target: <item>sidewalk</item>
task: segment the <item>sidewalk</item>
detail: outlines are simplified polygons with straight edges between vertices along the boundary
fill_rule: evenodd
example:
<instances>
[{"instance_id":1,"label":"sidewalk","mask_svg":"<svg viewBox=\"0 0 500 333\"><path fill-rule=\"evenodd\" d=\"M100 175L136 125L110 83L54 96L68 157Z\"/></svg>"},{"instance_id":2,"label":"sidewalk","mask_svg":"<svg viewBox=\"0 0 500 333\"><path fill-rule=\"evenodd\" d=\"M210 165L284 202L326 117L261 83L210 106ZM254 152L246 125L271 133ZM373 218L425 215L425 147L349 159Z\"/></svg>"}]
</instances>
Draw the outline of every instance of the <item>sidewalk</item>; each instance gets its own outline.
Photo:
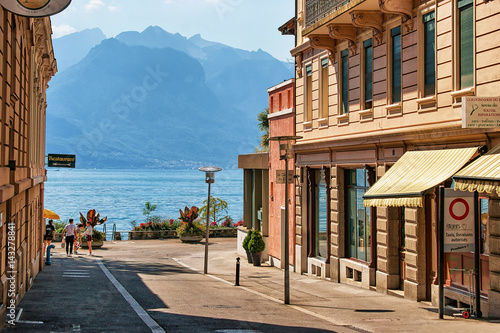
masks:
<instances>
[{"instance_id":1,"label":"sidewalk","mask_svg":"<svg viewBox=\"0 0 500 333\"><path fill-rule=\"evenodd\" d=\"M238 296L244 305L244 298L260 300L264 304L274 303L292 325L305 317L317 324L316 328L329 327L334 332L458 332L467 331L500 332L500 323L483 320L464 319L446 316L444 320L438 320L437 310L428 303L416 302L294 273L290 274L290 305L283 305L283 272L278 268L266 266L256 267L246 262L246 258L241 258L240 287L234 287L236 262L235 239L216 238L210 240L208 276L202 275L204 260L204 244L183 244L176 240L155 240L106 242L103 249L94 251L95 257L77 256L67 258L60 248L56 248L52 266L47 266L36 278L33 287L25 296L18 307L23 309L19 323L4 332L79 332L79 326L86 332L152 332L110 281L99 265L100 261L136 298L138 303L149 305L145 309L165 328L168 321L180 316L179 312L172 316L176 305L183 300L172 300L172 288L176 289L175 283L196 278L196 285L209 284L216 287L214 296L222 300ZM211 320L227 320L230 316L221 312L212 312ZM161 311L171 317L154 316ZM139 274L130 274L132 266ZM132 290L141 283L142 289ZM113 314L110 318L101 314Z\"/></svg>"}]
</instances>

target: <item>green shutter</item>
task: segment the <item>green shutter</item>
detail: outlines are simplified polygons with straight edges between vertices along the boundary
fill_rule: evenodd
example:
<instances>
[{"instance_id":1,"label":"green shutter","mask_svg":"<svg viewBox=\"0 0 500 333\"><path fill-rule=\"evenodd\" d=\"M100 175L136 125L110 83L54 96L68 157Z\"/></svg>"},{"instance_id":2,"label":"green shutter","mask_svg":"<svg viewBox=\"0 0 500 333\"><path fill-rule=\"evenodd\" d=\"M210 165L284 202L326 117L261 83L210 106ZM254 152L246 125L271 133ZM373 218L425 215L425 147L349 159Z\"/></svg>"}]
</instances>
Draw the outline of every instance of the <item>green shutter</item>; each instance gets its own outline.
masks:
<instances>
[{"instance_id":1,"label":"green shutter","mask_svg":"<svg viewBox=\"0 0 500 333\"><path fill-rule=\"evenodd\" d=\"M460 63L460 89L473 86L474 82L473 71L474 73L474 45L473 41L474 37L474 14L472 1L469 3L461 6L459 1L459 41Z\"/></svg>"},{"instance_id":2,"label":"green shutter","mask_svg":"<svg viewBox=\"0 0 500 333\"><path fill-rule=\"evenodd\" d=\"M308 65L307 67L306 65L306 74L307 76L311 76L312 74L312 65Z\"/></svg>"},{"instance_id":3,"label":"green shutter","mask_svg":"<svg viewBox=\"0 0 500 333\"><path fill-rule=\"evenodd\" d=\"M321 66L323 67L327 67L328 65L328 58L324 58L322 59L321 60Z\"/></svg>"},{"instance_id":4,"label":"green shutter","mask_svg":"<svg viewBox=\"0 0 500 333\"><path fill-rule=\"evenodd\" d=\"M398 27L391 29L392 43L392 75L391 79L392 87L392 98L391 103L396 103L401 101L402 86L401 85L402 79L401 60L401 29L399 25Z\"/></svg>"},{"instance_id":5,"label":"green shutter","mask_svg":"<svg viewBox=\"0 0 500 333\"><path fill-rule=\"evenodd\" d=\"M342 94L342 114L344 114L348 112L348 92L349 88L348 83L349 78L348 57L348 49L341 51L342 73L342 80L341 84Z\"/></svg>"},{"instance_id":6,"label":"green shutter","mask_svg":"<svg viewBox=\"0 0 500 333\"><path fill-rule=\"evenodd\" d=\"M364 41L363 45L365 51L364 60L365 58L364 75L364 89L365 87L364 93L365 107L367 107L366 102L372 101L373 89L373 67L372 63L373 63L372 59L373 59L372 39ZM367 105L370 106L372 105Z\"/></svg>"},{"instance_id":7,"label":"green shutter","mask_svg":"<svg viewBox=\"0 0 500 333\"><path fill-rule=\"evenodd\" d=\"M424 37L424 96L430 96L435 94L435 13L434 11L427 14L423 15Z\"/></svg>"}]
</instances>

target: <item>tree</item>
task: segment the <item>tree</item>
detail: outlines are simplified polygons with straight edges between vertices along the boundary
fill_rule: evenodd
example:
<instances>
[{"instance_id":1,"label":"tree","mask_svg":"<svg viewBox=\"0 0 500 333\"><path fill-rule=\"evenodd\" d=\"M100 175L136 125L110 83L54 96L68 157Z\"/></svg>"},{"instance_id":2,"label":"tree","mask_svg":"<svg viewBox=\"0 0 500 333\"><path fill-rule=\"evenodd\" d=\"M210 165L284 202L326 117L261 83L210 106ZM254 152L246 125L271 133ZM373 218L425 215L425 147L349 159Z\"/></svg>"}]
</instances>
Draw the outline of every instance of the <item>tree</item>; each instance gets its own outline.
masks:
<instances>
[{"instance_id":1,"label":"tree","mask_svg":"<svg viewBox=\"0 0 500 333\"><path fill-rule=\"evenodd\" d=\"M265 133L261 136L261 143L260 143L262 152L263 151L268 151L269 149L269 121L268 116L269 112L269 108L265 108L257 115L258 125L259 130Z\"/></svg>"},{"instance_id":2,"label":"tree","mask_svg":"<svg viewBox=\"0 0 500 333\"><path fill-rule=\"evenodd\" d=\"M228 215L220 216L224 214L227 214L228 210L228 206L227 202L219 198L214 197L210 196L210 220L218 223L228 218ZM203 201L204 206L200 210L200 214L204 220L207 216L207 205L208 199Z\"/></svg>"},{"instance_id":3,"label":"tree","mask_svg":"<svg viewBox=\"0 0 500 333\"><path fill-rule=\"evenodd\" d=\"M143 216L146 216L146 219L149 220L149 217L152 212L157 208L157 206L156 204L152 204L148 201L147 201L144 206L143 211Z\"/></svg>"}]
</instances>

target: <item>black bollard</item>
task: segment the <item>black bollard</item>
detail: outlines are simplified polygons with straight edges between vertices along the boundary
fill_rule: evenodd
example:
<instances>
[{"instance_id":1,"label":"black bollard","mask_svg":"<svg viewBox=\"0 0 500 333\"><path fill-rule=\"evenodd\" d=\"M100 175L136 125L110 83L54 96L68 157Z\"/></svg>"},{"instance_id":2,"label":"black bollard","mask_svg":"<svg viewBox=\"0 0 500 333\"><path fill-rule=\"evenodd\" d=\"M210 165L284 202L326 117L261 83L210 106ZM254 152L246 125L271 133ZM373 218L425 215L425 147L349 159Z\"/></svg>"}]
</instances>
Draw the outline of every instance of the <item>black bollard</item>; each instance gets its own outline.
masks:
<instances>
[{"instance_id":1,"label":"black bollard","mask_svg":"<svg viewBox=\"0 0 500 333\"><path fill-rule=\"evenodd\" d=\"M239 286L240 269L240 259L238 256L236 259L236 281L235 285L238 286Z\"/></svg>"}]
</instances>

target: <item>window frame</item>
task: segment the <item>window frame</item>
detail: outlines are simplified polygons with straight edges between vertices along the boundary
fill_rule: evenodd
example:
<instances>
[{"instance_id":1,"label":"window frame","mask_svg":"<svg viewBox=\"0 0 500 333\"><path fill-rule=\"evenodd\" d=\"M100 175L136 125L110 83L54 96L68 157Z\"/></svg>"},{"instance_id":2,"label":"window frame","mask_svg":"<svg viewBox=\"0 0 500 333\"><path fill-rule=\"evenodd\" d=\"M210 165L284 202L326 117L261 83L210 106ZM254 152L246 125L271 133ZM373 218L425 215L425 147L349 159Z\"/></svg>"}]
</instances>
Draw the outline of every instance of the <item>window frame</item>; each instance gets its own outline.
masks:
<instances>
[{"instance_id":1,"label":"window frame","mask_svg":"<svg viewBox=\"0 0 500 333\"><path fill-rule=\"evenodd\" d=\"M320 85L319 83L320 89L320 105L319 116L320 120L324 120L328 118L329 114L329 60L327 56L325 57L321 57L319 62L320 66ZM326 59L326 67L324 63Z\"/></svg>"},{"instance_id":2,"label":"window frame","mask_svg":"<svg viewBox=\"0 0 500 333\"><path fill-rule=\"evenodd\" d=\"M313 73L312 62L304 65L304 90L305 94L304 105L304 123L310 123L312 120L312 88L313 82L312 77Z\"/></svg>"},{"instance_id":3,"label":"window frame","mask_svg":"<svg viewBox=\"0 0 500 333\"><path fill-rule=\"evenodd\" d=\"M454 59L455 63L454 67L455 77L454 81L455 87L455 91L459 91L474 88L476 83L476 55L475 57L476 44L475 40L476 34L475 22L476 16L476 12L475 8L476 4L474 0L462 0L467 3L460 6L460 0L453 1L454 21L454 27L453 31L454 35ZM472 41L471 39L472 47L472 85L462 86L462 74L461 47L460 24L460 18L461 8L469 6L470 4L472 7Z\"/></svg>"},{"instance_id":4,"label":"window frame","mask_svg":"<svg viewBox=\"0 0 500 333\"><path fill-rule=\"evenodd\" d=\"M403 49L402 40L403 34L402 23L398 22L400 24L395 24L387 28L388 38L387 37L388 45L387 53L388 57L388 61L387 65L388 73L387 77L388 85L387 94L388 104L393 105L393 104L402 103L403 99L402 74L402 54ZM394 37L400 35L400 69L399 67L400 74L400 91L399 100L396 101L394 98L394 85L395 77L394 70L395 72L394 51ZM399 33L393 36L393 30L399 28Z\"/></svg>"},{"instance_id":5,"label":"window frame","mask_svg":"<svg viewBox=\"0 0 500 333\"><path fill-rule=\"evenodd\" d=\"M437 53L436 42L437 38L436 33L436 10L434 6L422 10L419 14L418 21L420 25L419 31L421 31L419 38L420 45L424 45L419 51L419 68L421 69L419 72L419 87L420 85L419 94L419 98L426 98L435 97L437 93ZM427 35L425 30L427 22L424 22L426 16L431 15L429 14L434 13L434 17L432 20L434 23L434 60L434 92L430 93L426 92L427 87L426 76L427 63L426 44L426 39Z\"/></svg>"}]
</instances>

